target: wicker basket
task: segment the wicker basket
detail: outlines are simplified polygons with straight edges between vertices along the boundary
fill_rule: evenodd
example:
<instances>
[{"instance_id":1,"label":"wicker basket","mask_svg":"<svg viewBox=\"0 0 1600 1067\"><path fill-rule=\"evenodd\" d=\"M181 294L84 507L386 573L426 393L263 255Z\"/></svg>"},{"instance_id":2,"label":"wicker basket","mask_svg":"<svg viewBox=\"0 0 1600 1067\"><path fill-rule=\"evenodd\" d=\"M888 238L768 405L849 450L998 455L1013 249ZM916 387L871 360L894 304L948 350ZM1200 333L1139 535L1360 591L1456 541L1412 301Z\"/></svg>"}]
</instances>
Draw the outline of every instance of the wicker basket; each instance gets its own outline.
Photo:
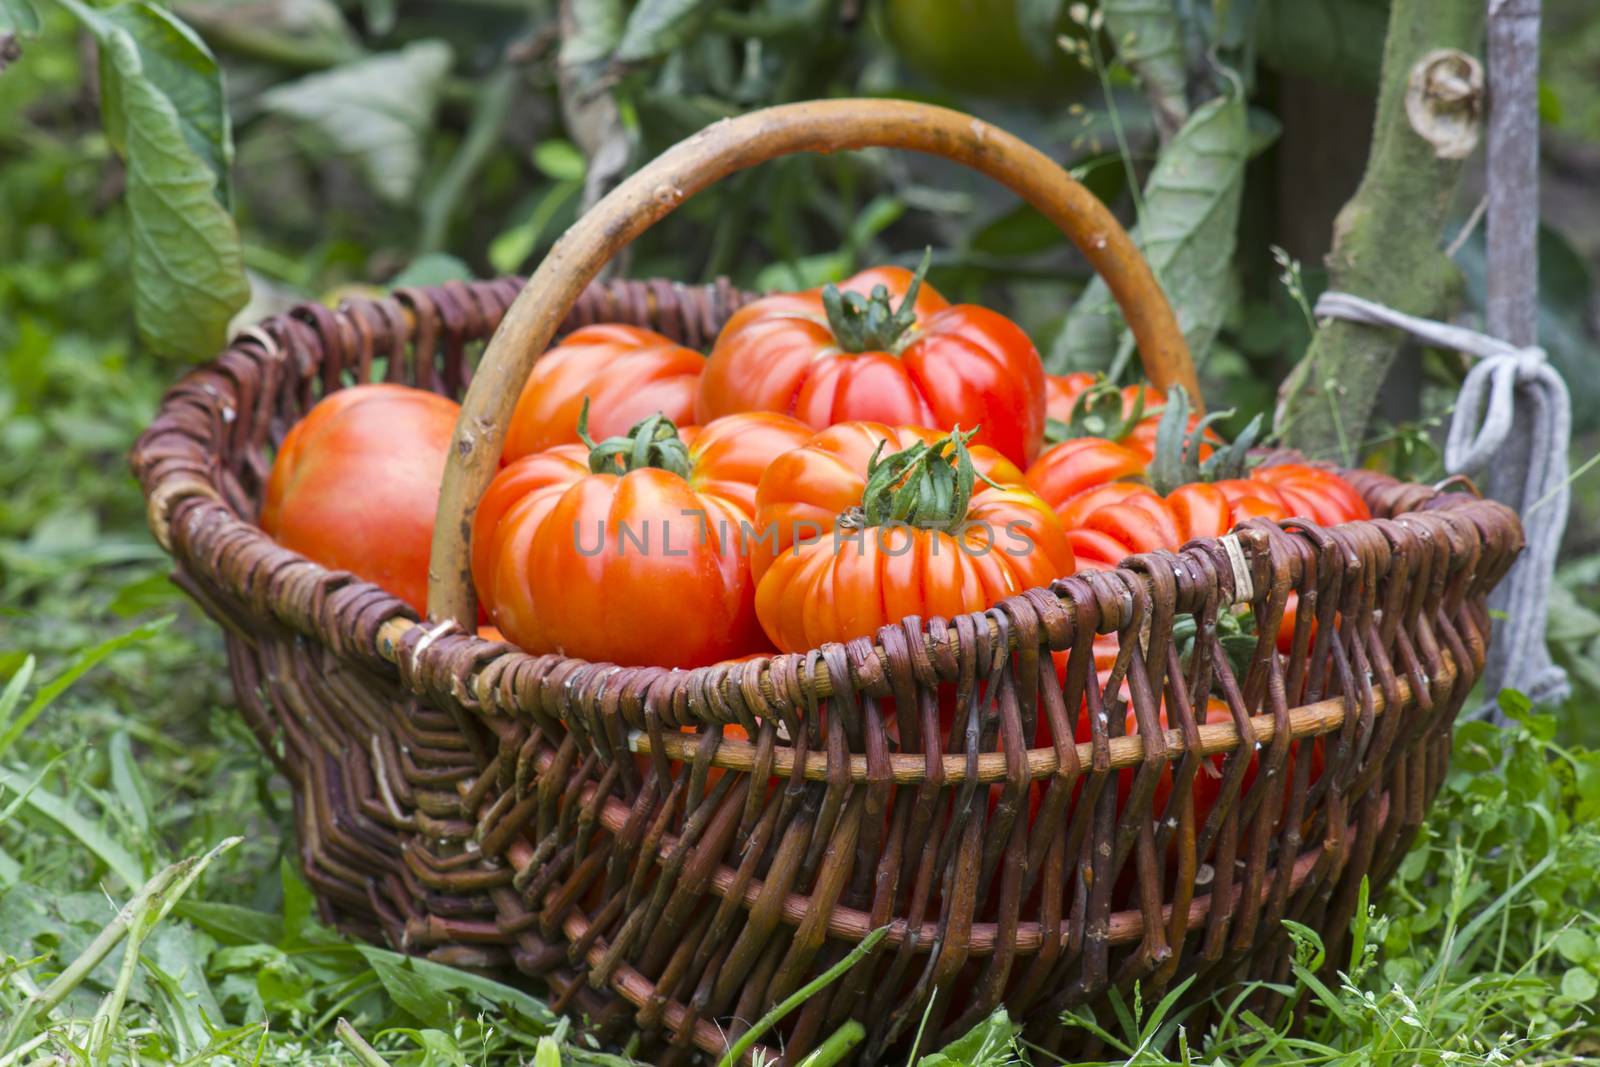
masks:
<instances>
[{"instance_id":1,"label":"wicker basket","mask_svg":"<svg viewBox=\"0 0 1600 1067\"><path fill-rule=\"evenodd\" d=\"M1522 547L1519 523L1497 503L1348 471L1378 518L1326 530L1302 521L1247 524L1229 537L1128 559L1118 571L1078 574L965 618L908 619L867 639L796 655L692 671L628 668L522 653L449 622L423 624L391 594L280 548L254 524L274 446L323 393L379 377L461 396L480 344L498 329L467 399L444 491L430 603L435 619L473 619L462 523L490 473L516 387L554 334L596 321L636 322L702 348L746 296L730 287L591 281L611 252L714 178L782 152L887 144L947 155L998 177L1058 222L1112 284L1156 383L1194 380L1172 313L1124 233L1096 201L1035 151L965 115L893 101L841 101L776 109L715 126L640 171L568 234L519 296L519 279L398 291L390 299L304 306L242 333L220 357L178 383L132 454L156 535L177 561L178 581L223 629L240 710L294 788L302 861L328 923L454 965L537 977L597 1029L641 1027L665 1060L714 1051L881 926L889 932L871 955L766 1036L795 1059L849 1017L866 1023L863 1063L907 1042L925 1018L925 1049L1004 1003L1047 1048L1070 1049L1059 1015L1140 980L1145 1001L1192 975L1191 1001L1242 976L1276 979L1288 973L1283 918L1308 924L1339 944L1364 877L1386 878L1404 852L1446 770L1453 719L1481 670L1490 626L1484 599ZM1121 635L1111 694L1126 676L1140 735L1124 737L1123 716L1091 714L1092 740L1030 749L1037 720L1070 738L1080 705L1103 710L1090 647L1095 634ZM1223 653L1217 617L1234 603L1249 604L1261 636L1240 673ZM1216 753L1228 753L1215 809L1198 825L1188 787ZM1279 654L1274 640L1290 592L1301 598L1291 654ZM974 712L938 730L940 693ZM899 707L897 744L885 730L884 702ZM1063 685L1048 653L1072 649ZM1321 745L1321 773L1294 754ZM723 724L741 724L751 741L723 739ZM1156 726L1163 695L1175 728ZM1184 657L1174 628L1196 633ZM1228 708L1207 721L1208 695Z\"/></svg>"}]
</instances>

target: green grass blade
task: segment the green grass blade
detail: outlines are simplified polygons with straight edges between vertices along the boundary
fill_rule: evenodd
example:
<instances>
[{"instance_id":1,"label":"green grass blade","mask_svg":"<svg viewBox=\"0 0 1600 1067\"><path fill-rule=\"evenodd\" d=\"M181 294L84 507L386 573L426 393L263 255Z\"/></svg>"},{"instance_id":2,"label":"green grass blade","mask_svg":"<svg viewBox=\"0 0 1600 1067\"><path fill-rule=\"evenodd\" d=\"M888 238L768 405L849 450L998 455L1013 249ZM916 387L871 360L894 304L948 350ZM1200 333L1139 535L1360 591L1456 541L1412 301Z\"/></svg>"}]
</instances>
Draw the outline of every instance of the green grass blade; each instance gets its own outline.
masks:
<instances>
[{"instance_id":1,"label":"green grass blade","mask_svg":"<svg viewBox=\"0 0 1600 1067\"><path fill-rule=\"evenodd\" d=\"M13 720L8 715L0 717L0 721L8 720L0 731L0 759L4 756L28 727L63 693L84 674L113 653L143 641L165 629L176 616L165 616L107 640L80 653L66 669L42 687L22 713ZM11 685L7 685L6 698L11 696ZM0 710L9 710L7 706L0 700Z\"/></svg>"}]
</instances>

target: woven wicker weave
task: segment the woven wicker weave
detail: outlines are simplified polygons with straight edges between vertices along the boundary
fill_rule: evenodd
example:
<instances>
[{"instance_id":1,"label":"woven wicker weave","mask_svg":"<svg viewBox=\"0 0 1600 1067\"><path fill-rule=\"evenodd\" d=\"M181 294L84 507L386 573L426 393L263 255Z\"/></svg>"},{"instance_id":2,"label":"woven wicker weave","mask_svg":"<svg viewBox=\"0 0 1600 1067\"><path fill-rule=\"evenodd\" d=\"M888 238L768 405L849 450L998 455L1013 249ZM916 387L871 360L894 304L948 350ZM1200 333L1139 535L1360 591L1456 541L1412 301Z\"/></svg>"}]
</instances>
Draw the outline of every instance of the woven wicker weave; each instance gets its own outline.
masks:
<instances>
[{"instance_id":1,"label":"woven wicker weave","mask_svg":"<svg viewBox=\"0 0 1600 1067\"><path fill-rule=\"evenodd\" d=\"M1252 521L1231 537L1129 559L1119 571L1075 575L966 618L907 620L868 639L797 655L689 671L618 667L523 653L443 625L423 624L393 595L280 548L254 524L274 446L325 391L380 377L460 396L478 348L506 314L521 280L503 279L297 309L243 333L219 359L181 380L132 454L156 534L177 560L179 582L223 629L240 710L294 788L302 865L330 924L453 965L542 978L559 1008L583 1012L597 1030L641 1027L666 1061L725 1042L880 926L890 931L872 955L786 1020L781 1037L792 1061L849 1017L866 1023L862 1063L908 1041L928 1012L924 1048L955 1034L1003 1002L1047 1048L1072 1048L1058 1015L1140 981L1146 1002L1191 975L1190 1000L1241 977L1283 978L1289 966L1281 919L1301 921L1340 943L1364 876L1381 883L1404 853L1446 771L1453 719L1482 668L1489 627L1484 598L1522 546L1517 518L1497 503L1348 471L1377 518L1334 528ZM561 329L604 320L646 325L701 348L745 297L731 288L618 281L585 289ZM1103 711L1090 646L1093 634L1120 634L1112 694L1126 676L1140 736ZM1238 674L1223 653L1216 620L1234 602L1249 603L1261 637ZM1218 804L1197 826L1188 787L1212 753L1227 753ZM1093 739L1032 750L1038 720L1068 739L1085 701ZM1279 655L1274 641L1289 593L1301 597L1292 654ZM976 712L939 731L940 697ZM1155 811L1157 781L1170 769L1172 803ZM1316 743L1324 750L1320 774L1295 753ZM1048 653L1072 649L1063 686ZM722 724L740 724L751 741L723 739ZM1198 630L1184 657L1174 627ZM1206 720L1208 694L1228 708ZM1175 728L1157 728L1162 698ZM1242 789L1251 752L1261 769Z\"/></svg>"}]
</instances>

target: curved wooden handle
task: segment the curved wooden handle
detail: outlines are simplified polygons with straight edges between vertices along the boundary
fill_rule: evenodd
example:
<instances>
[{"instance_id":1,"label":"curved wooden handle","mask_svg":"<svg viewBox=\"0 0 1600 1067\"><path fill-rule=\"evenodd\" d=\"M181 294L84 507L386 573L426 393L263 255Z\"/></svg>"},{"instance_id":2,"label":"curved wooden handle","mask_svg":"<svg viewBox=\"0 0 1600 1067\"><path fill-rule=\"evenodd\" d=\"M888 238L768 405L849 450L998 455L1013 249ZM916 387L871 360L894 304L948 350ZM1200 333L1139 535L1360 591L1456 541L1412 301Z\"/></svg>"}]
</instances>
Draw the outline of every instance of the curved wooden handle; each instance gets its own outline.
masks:
<instances>
[{"instance_id":1,"label":"curved wooden handle","mask_svg":"<svg viewBox=\"0 0 1600 1067\"><path fill-rule=\"evenodd\" d=\"M580 293L619 250L700 190L733 173L783 155L875 147L903 148L943 157L985 173L1011 189L1058 226L1105 280L1133 333L1148 377L1159 390L1181 383L1199 403L1198 380L1174 312L1144 258L1106 206L1044 154L1010 134L957 111L894 99L839 99L778 106L717 122L676 145L615 188L560 237L517 297L490 342L464 399L442 483L430 563L429 606L431 617L470 626L475 614L468 553L473 513L497 467L511 412L535 361L545 350Z\"/></svg>"}]
</instances>

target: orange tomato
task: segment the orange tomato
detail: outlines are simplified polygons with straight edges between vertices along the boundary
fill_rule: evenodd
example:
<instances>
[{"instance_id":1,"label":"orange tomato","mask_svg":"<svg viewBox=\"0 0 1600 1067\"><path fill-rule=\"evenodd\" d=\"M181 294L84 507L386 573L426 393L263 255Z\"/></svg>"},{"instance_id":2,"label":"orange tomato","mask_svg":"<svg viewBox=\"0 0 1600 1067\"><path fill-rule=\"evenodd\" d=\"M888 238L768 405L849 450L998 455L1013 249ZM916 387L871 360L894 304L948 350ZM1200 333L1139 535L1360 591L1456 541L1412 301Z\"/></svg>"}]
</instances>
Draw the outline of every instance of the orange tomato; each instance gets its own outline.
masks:
<instances>
[{"instance_id":1,"label":"orange tomato","mask_svg":"<svg viewBox=\"0 0 1600 1067\"><path fill-rule=\"evenodd\" d=\"M506 462L561 444L578 444L577 423L586 399L589 403L589 433L601 439L621 434L649 415L660 413L677 425L692 421L694 402L705 357L647 328L617 324L597 324L577 329L537 360L514 409L502 453Z\"/></svg>"},{"instance_id":2,"label":"orange tomato","mask_svg":"<svg viewBox=\"0 0 1600 1067\"><path fill-rule=\"evenodd\" d=\"M693 667L768 649L754 612L754 583L741 544L755 490L747 479L810 433L804 426L772 413L747 413L689 433L692 446L659 416L642 421L628 437L613 438L594 447L565 445L517 459L496 475L474 517L473 577L492 622L513 642L533 653L557 651L580 658L626 664Z\"/></svg>"},{"instance_id":3,"label":"orange tomato","mask_svg":"<svg viewBox=\"0 0 1600 1067\"><path fill-rule=\"evenodd\" d=\"M999 457L984 457L960 435L928 441L921 432L858 424L830 428L770 468L758 488L757 530L776 546L776 556L757 554L756 612L772 641L783 651L802 652L823 643L866 636L909 615L950 617L987 608L999 600L1074 571L1073 552L1049 507L1022 484L1019 474ZM979 464L1014 480L993 486L976 482ZM821 527L814 539L796 535L796 522L810 519ZM886 454L909 436L910 447Z\"/></svg>"}]
</instances>

